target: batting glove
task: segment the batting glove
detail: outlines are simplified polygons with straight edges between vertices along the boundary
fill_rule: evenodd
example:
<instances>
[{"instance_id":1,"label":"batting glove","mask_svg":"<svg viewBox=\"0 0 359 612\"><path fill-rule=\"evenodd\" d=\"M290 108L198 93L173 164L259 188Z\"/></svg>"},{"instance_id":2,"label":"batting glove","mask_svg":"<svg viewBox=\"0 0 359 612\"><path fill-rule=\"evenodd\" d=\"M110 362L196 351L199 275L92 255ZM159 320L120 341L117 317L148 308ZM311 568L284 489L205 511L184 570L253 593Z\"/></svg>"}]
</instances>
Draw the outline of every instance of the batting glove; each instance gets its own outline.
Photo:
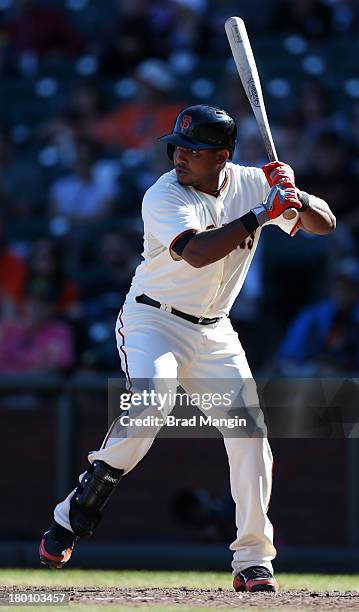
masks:
<instances>
[{"instance_id":1,"label":"batting glove","mask_svg":"<svg viewBox=\"0 0 359 612\"><path fill-rule=\"evenodd\" d=\"M295 208L299 210L303 207L298 198L296 190L294 187L282 187L278 185L274 185L263 202L251 210L256 215L259 226L261 226L268 221L276 218L283 214L283 212L289 208Z\"/></svg>"},{"instance_id":2,"label":"batting glove","mask_svg":"<svg viewBox=\"0 0 359 612\"><path fill-rule=\"evenodd\" d=\"M295 177L293 169L289 165L279 161L275 161L269 163L262 167L264 173L271 188L278 183L282 186L295 186Z\"/></svg>"}]
</instances>

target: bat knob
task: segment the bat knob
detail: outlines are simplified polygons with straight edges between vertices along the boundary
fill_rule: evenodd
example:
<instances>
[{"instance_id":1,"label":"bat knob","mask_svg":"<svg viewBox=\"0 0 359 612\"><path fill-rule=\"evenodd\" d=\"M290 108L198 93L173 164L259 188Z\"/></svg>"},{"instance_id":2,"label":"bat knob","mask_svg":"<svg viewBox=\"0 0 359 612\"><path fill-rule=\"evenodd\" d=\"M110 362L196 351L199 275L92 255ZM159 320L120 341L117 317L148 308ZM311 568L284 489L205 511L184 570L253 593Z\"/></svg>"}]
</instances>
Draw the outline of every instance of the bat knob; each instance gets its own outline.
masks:
<instances>
[{"instance_id":1,"label":"bat knob","mask_svg":"<svg viewBox=\"0 0 359 612\"><path fill-rule=\"evenodd\" d=\"M284 211L283 216L286 220L290 220L294 219L297 215L298 213L296 209L295 208L291 208Z\"/></svg>"}]
</instances>

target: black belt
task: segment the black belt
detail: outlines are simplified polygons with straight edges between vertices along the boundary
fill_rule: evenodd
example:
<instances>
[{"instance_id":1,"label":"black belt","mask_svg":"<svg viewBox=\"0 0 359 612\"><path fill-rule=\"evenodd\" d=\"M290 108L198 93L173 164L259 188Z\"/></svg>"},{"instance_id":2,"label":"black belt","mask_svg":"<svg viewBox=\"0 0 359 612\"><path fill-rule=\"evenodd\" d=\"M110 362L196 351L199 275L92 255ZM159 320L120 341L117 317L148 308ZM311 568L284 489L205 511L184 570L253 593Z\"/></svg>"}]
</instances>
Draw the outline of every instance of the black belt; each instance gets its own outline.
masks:
<instances>
[{"instance_id":1,"label":"black belt","mask_svg":"<svg viewBox=\"0 0 359 612\"><path fill-rule=\"evenodd\" d=\"M172 307L168 307L164 308L161 303L151 298L144 294L141 294L135 298L136 302L142 303L157 308L161 308L175 315L191 322L195 324L208 325L216 323L220 320L221 317L214 318L196 317L178 310Z\"/></svg>"}]
</instances>

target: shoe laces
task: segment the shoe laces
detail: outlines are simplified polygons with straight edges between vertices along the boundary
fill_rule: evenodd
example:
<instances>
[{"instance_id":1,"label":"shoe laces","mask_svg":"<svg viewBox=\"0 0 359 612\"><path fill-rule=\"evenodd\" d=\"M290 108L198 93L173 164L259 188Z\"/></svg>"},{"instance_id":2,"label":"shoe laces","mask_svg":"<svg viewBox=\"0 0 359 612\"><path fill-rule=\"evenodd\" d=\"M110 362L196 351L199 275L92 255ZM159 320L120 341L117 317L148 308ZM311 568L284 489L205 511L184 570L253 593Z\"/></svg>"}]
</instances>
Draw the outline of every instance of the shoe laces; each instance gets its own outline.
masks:
<instances>
[{"instance_id":1,"label":"shoe laces","mask_svg":"<svg viewBox=\"0 0 359 612\"><path fill-rule=\"evenodd\" d=\"M273 578L273 576L271 572L266 567L260 566L254 566L247 568L240 572L240 573L244 578L246 581L255 579L259 579L266 578L264 579Z\"/></svg>"}]
</instances>

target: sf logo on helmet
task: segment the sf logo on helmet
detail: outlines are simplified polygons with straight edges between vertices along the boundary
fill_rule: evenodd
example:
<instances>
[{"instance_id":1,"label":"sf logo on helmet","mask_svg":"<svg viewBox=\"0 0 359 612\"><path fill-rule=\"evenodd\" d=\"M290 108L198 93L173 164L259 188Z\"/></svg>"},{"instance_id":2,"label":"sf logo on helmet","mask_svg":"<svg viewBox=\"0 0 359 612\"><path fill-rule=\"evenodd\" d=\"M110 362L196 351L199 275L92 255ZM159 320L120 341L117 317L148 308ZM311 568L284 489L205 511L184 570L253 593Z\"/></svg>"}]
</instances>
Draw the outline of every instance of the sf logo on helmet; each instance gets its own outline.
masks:
<instances>
[{"instance_id":1,"label":"sf logo on helmet","mask_svg":"<svg viewBox=\"0 0 359 612\"><path fill-rule=\"evenodd\" d=\"M190 125L192 121L192 117L189 115L184 115L180 124L180 127L182 131L186 130Z\"/></svg>"}]
</instances>

